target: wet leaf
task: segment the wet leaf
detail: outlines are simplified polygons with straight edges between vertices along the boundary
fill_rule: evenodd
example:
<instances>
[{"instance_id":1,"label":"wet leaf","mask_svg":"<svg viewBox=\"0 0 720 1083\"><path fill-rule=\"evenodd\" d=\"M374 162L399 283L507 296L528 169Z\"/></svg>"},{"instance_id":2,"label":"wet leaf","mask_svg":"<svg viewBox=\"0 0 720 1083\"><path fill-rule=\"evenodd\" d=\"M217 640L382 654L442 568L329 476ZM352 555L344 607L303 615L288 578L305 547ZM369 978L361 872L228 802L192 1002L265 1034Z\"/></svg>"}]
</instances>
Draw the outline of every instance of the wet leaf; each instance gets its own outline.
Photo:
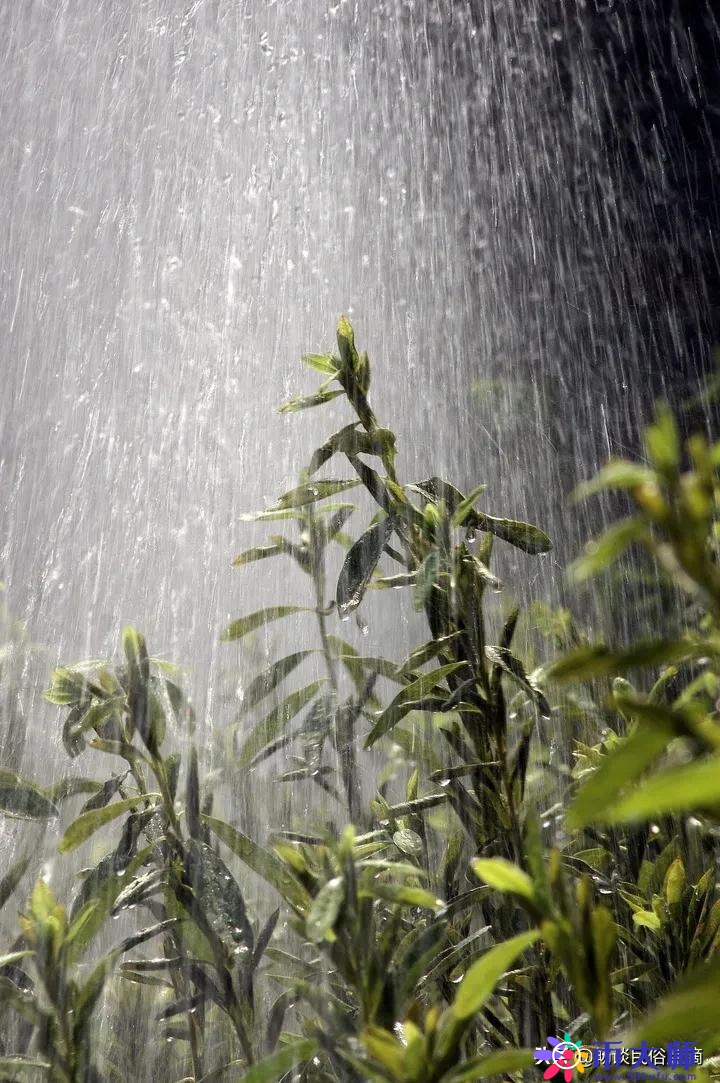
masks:
<instances>
[{"instance_id":1,"label":"wet leaf","mask_svg":"<svg viewBox=\"0 0 720 1083\"><path fill-rule=\"evenodd\" d=\"M610 824L649 819L672 813L680 813L720 807L720 757L715 756L658 773L616 801L611 801L592 818L597 822Z\"/></svg>"},{"instance_id":2,"label":"wet leaf","mask_svg":"<svg viewBox=\"0 0 720 1083\"><path fill-rule=\"evenodd\" d=\"M58 849L59 853L68 853L79 846L98 830L106 824L143 804L157 800L158 795L148 795L126 799L99 809L92 810L82 814L67 828L60 842Z\"/></svg>"},{"instance_id":3,"label":"wet leaf","mask_svg":"<svg viewBox=\"0 0 720 1083\"><path fill-rule=\"evenodd\" d=\"M382 736L390 731L412 708L413 704L425 697L453 672L466 665L463 661L439 667L429 673L423 674L400 691L389 705L376 720L372 730L365 743L365 747L369 748Z\"/></svg>"},{"instance_id":4,"label":"wet leaf","mask_svg":"<svg viewBox=\"0 0 720 1083\"><path fill-rule=\"evenodd\" d=\"M20 1080L37 1078L38 1075L45 1075L51 1071L52 1065L47 1061L41 1058L22 1055L0 1056L0 1080Z\"/></svg>"},{"instance_id":5,"label":"wet leaf","mask_svg":"<svg viewBox=\"0 0 720 1083\"><path fill-rule=\"evenodd\" d=\"M402 884L383 882L374 880L360 887L359 893L360 897L367 896L381 899L393 904L426 909L436 913L444 907L444 902L428 891L422 888L409 886Z\"/></svg>"},{"instance_id":6,"label":"wet leaf","mask_svg":"<svg viewBox=\"0 0 720 1083\"><path fill-rule=\"evenodd\" d=\"M420 566L415 574L414 581L413 601L415 609L419 611L424 608L437 581L440 573L441 560L439 551L435 549L429 553Z\"/></svg>"},{"instance_id":7,"label":"wet leaf","mask_svg":"<svg viewBox=\"0 0 720 1083\"><path fill-rule=\"evenodd\" d=\"M360 485L359 479L324 479L306 483L284 494L267 511L279 511L306 506Z\"/></svg>"},{"instance_id":8,"label":"wet leaf","mask_svg":"<svg viewBox=\"0 0 720 1083\"><path fill-rule=\"evenodd\" d=\"M0 880L0 910L7 903L14 893L30 865L32 860L31 855L27 854L10 867Z\"/></svg>"},{"instance_id":9,"label":"wet leaf","mask_svg":"<svg viewBox=\"0 0 720 1083\"><path fill-rule=\"evenodd\" d=\"M295 606L276 606L262 609L237 620L231 623L221 635L221 640L226 642L239 640L263 625L296 613L312 611L305 607Z\"/></svg>"},{"instance_id":10,"label":"wet leaf","mask_svg":"<svg viewBox=\"0 0 720 1083\"><path fill-rule=\"evenodd\" d=\"M631 544L644 535L646 527L642 520L636 517L631 517L619 521L610 527L598 538L594 539L586 545L583 555L571 565L568 571L569 577L577 583L597 574L621 556Z\"/></svg>"},{"instance_id":11,"label":"wet leaf","mask_svg":"<svg viewBox=\"0 0 720 1083\"><path fill-rule=\"evenodd\" d=\"M234 942L243 941L252 952L254 944L254 936L248 918L244 899L240 888L222 859L205 843L192 839L187 845L185 859L185 871L194 895L211 927L220 940L230 937Z\"/></svg>"},{"instance_id":12,"label":"wet leaf","mask_svg":"<svg viewBox=\"0 0 720 1083\"><path fill-rule=\"evenodd\" d=\"M266 670L253 680L243 694L241 710L245 711L255 706L272 691L306 658L315 652L311 650L303 650L286 656L271 664Z\"/></svg>"},{"instance_id":13,"label":"wet leaf","mask_svg":"<svg viewBox=\"0 0 720 1083\"><path fill-rule=\"evenodd\" d=\"M201 837L200 820L200 789L197 751L194 744L191 749L186 782L186 790L185 807L187 831L191 838L197 839Z\"/></svg>"},{"instance_id":14,"label":"wet leaf","mask_svg":"<svg viewBox=\"0 0 720 1083\"><path fill-rule=\"evenodd\" d=\"M57 808L37 786L11 771L0 769L0 815L31 820L48 820L59 816Z\"/></svg>"},{"instance_id":15,"label":"wet leaf","mask_svg":"<svg viewBox=\"0 0 720 1083\"><path fill-rule=\"evenodd\" d=\"M540 528L524 522L491 516L485 513L475 512L467 516L466 525L471 525L477 529L488 532L529 554L533 555L545 553L552 549L552 543L549 537Z\"/></svg>"},{"instance_id":16,"label":"wet leaf","mask_svg":"<svg viewBox=\"0 0 720 1083\"><path fill-rule=\"evenodd\" d=\"M114 776L106 781L85 803L80 811L83 813L106 806L119 791L128 774L120 776Z\"/></svg>"},{"instance_id":17,"label":"wet leaf","mask_svg":"<svg viewBox=\"0 0 720 1083\"><path fill-rule=\"evenodd\" d=\"M71 777L62 780L49 788L46 792L51 801L56 804L79 795L88 795L100 792L101 784L94 780L82 777Z\"/></svg>"},{"instance_id":18,"label":"wet leaf","mask_svg":"<svg viewBox=\"0 0 720 1083\"><path fill-rule=\"evenodd\" d=\"M385 545L395 529L395 518L388 516L365 532L353 545L346 556L337 584L336 601L341 616L348 616L360 603L383 551Z\"/></svg>"},{"instance_id":19,"label":"wet leaf","mask_svg":"<svg viewBox=\"0 0 720 1083\"><path fill-rule=\"evenodd\" d=\"M310 906L310 897L305 889L276 854L260 846L235 828L221 820L203 815L202 820L227 847L254 872L274 888L295 910L304 911Z\"/></svg>"},{"instance_id":20,"label":"wet leaf","mask_svg":"<svg viewBox=\"0 0 720 1083\"><path fill-rule=\"evenodd\" d=\"M571 497L572 501L579 501L604 490L631 489L649 484L654 484L655 478L653 471L636 463L624 460L614 460L609 463L590 481L583 483L574 490Z\"/></svg>"},{"instance_id":21,"label":"wet leaf","mask_svg":"<svg viewBox=\"0 0 720 1083\"><path fill-rule=\"evenodd\" d=\"M551 709L545 696L535 683L533 679L526 674L523 664L509 649L499 646L485 646L485 653L487 658L504 672L517 684L528 693L542 715L548 719L551 715Z\"/></svg>"},{"instance_id":22,"label":"wet leaf","mask_svg":"<svg viewBox=\"0 0 720 1083\"><path fill-rule=\"evenodd\" d=\"M422 856L424 848L422 838L415 832L409 829L403 829L396 831L393 835L393 841L396 847L403 853L409 856L416 857Z\"/></svg>"},{"instance_id":23,"label":"wet leaf","mask_svg":"<svg viewBox=\"0 0 720 1083\"><path fill-rule=\"evenodd\" d=\"M604 645L588 645L577 648L563 655L545 670L546 679L558 681L577 681L619 675L630 669L667 664L702 655L700 644L681 640L653 640L638 643L626 650L614 651ZM706 645L704 653L709 649Z\"/></svg>"},{"instance_id":24,"label":"wet leaf","mask_svg":"<svg viewBox=\"0 0 720 1083\"><path fill-rule=\"evenodd\" d=\"M332 377L336 376L340 364L339 360L332 355L306 354L302 358L303 362L316 371L322 374Z\"/></svg>"},{"instance_id":25,"label":"wet leaf","mask_svg":"<svg viewBox=\"0 0 720 1083\"><path fill-rule=\"evenodd\" d=\"M539 939L540 931L534 928L492 948L474 963L466 973L460 985L451 1010L454 1016L461 1020L470 1019L482 1008L494 991L496 986L519 955Z\"/></svg>"},{"instance_id":26,"label":"wet leaf","mask_svg":"<svg viewBox=\"0 0 720 1083\"><path fill-rule=\"evenodd\" d=\"M285 553L285 546L279 543L254 548L244 551L232 559L232 566L241 566L278 555Z\"/></svg>"},{"instance_id":27,"label":"wet leaf","mask_svg":"<svg viewBox=\"0 0 720 1083\"><path fill-rule=\"evenodd\" d=\"M315 393L308 396L297 397L289 400L278 409L281 414L293 413L300 410L322 405L340 396L345 394L344 389L328 389L320 390Z\"/></svg>"},{"instance_id":28,"label":"wet leaf","mask_svg":"<svg viewBox=\"0 0 720 1083\"><path fill-rule=\"evenodd\" d=\"M659 724L655 726L641 726L616 746L603 760L598 768L582 785L567 814L568 827L579 828L592 821L605 822L608 811L617 795L627 786L635 782L647 768L664 750L673 733L671 726Z\"/></svg>"},{"instance_id":29,"label":"wet leaf","mask_svg":"<svg viewBox=\"0 0 720 1083\"><path fill-rule=\"evenodd\" d=\"M535 888L532 880L525 871L502 857L484 859L476 858L470 863L476 876L493 888L497 890L517 895L531 902L535 902Z\"/></svg>"},{"instance_id":30,"label":"wet leaf","mask_svg":"<svg viewBox=\"0 0 720 1083\"><path fill-rule=\"evenodd\" d=\"M249 1068L248 1069L244 1061L233 1061L203 1076L197 1083L222 1083L227 1078L243 1083L277 1083L293 1068L311 1059L320 1047L315 1039L303 1039L288 1044L280 1050ZM242 1075L237 1074L245 1069Z\"/></svg>"},{"instance_id":31,"label":"wet leaf","mask_svg":"<svg viewBox=\"0 0 720 1083\"><path fill-rule=\"evenodd\" d=\"M340 876L332 879L325 883L313 900L306 918L305 931L309 940L314 943L318 943L326 938L336 922L345 898L345 885L344 878Z\"/></svg>"},{"instance_id":32,"label":"wet leaf","mask_svg":"<svg viewBox=\"0 0 720 1083\"><path fill-rule=\"evenodd\" d=\"M326 678L321 678L307 686L291 693L264 718L253 729L243 742L239 753L238 766L243 767L250 765L258 754L276 740L288 724L312 699L326 682Z\"/></svg>"},{"instance_id":33,"label":"wet leaf","mask_svg":"<svg viewBox=\"0 0 720 1083\"><path fill-rule=\"evenodd\" d=\"M388 429L376 428L370 432L357 428L357 422L343 428L333 435L320 447L314 453L308 468L310 475L314 473L336 453L343 453L349 456L361 454L385 457L394 455L395 447L395 435Z\"/></svg>"}]
</instances>

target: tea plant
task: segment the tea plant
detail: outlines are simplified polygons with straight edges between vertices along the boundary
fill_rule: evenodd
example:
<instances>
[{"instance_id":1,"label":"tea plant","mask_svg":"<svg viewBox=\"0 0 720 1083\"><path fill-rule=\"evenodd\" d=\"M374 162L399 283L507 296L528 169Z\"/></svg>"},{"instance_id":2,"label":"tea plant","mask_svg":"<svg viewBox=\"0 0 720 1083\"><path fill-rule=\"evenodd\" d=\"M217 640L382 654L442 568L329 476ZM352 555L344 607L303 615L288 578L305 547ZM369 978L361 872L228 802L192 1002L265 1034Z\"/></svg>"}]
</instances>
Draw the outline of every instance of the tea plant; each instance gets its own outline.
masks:
<instances>
[{"instance_id":1,"label":"tea plant","mask_svg":"<svg viewBox=\"0 0 720 1083\"><path fill-rule=\"evenodd\" d=\"M611 462L583 493L616 486L629 496L631 514L591 545L574 570L581 579L613 563L631 545L641 545L691 600L688 632L613 650L576 636L569 613L550 615L555 635L576 645L549 665L531 671L514 651L519 615L514 608L498 619L492 546L507 543L533 556L551 544L539 527L487 513L482 486L466 494L439 476L408 484L399 477L394 433L379 424L369 399L370 367L344 317L338 324L337 352L304 359L325 378L317 392L283 406L288 413L342 400L352 419L314 452L296 487L253 518L283 531L235 558L236 566L290 558L307 578L309 600L271 605L231 622L222 639L238 642L271 623L305 613L316 622L317 642L277 659L245 686L240 709L228 728L226 774L258 788L280 753L279 783L315 787L323 811L316 824L288 825L265 847L217 813L194 743L196 719L171 667L149 656L143 636L129 628L123 635L123 661L55 670L48 698L64 710L63 741L69 756L119 764L103 781L75 777L47 791L7 770L0 779L0 806L8 815L54 819L62 803L85 798L58 845L63 859L104 829L117 832L112 849L81 877L67 909L40 880L22 911L19 936L0 960L0 1005L5 1041L0 1078L63 1081L134 1078L151 1062L153 1078L260 1083L448 1083L537 1073L532 1047L561 1032L583 1041L695 1041L709 1058L720 1053L720 1030L715 1019L720 913L716 892L718 782L718 479L720 448L694 436L684 454L671 415L663 410L647 434L647 464ZM428 632L405 658L367 657L338 634L336 624L370 603L370 591L405 588ZM575 747L575 767L551 783L562 804L549 814L543 792L539 727L561 729ZM250 911L245 867L277 897L277 909L263 922ZM108 950L112 916L133 923L133 911L148 919ZM20 862L0 884L0 904L10 897L28 866ZM370 519L354 539L347 531L369 501ZM320 659L324 672L303 683L298 675ZM101 1010L108 1021L103 1039L91 1023ZM346 476L318 476L342 462ZM375 770L379 781L371 797L365 785ZM149 1030L151 1050L134 1037ZM154 1041L170 1038L160 1057Z\"/></svg>"}]
</instances>

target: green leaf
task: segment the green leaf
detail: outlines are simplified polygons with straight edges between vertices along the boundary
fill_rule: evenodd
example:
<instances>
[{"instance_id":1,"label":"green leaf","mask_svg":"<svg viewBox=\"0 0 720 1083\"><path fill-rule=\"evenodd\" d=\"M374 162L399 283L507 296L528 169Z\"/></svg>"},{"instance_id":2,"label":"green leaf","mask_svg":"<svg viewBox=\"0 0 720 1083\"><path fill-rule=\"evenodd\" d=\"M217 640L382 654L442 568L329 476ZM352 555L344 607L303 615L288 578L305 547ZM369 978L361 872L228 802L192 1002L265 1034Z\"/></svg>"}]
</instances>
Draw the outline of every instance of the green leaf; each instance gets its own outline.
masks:
<instances>
[{"instance_id":1,"label":"green leaf","mask_svg":"<svg viewBox=\"0 0 720 1083\"><path fill-rule=\"evenodd\" d=\"M193 894L211 928L221 941L230 938L234 942L243 941L252 953L254 945L254 937L248 918L244 899L241 890L225 864L210 846L193 838L186 846L185 859L185 873L192 888Z\"/></svg>"},{"instance_id":2,"label":"green leaf","mask_svg":"<svg viewBox=\"0 0 720 1083\"><path fill-rule=\"evenodd\" d=\"M28 868L32 859L30 853L13 864L5 875L0 880L0 908L1 910L14 893Z\"/></svg>"},{"instance_id":3,"label":"green leaf","mask_svg":"<svg viewBox=\"0 0 720 1083\"><path fill-rule=\"evenodd\" d=\"M254 872L274 888L294 909L303 912L310 907L310 896L282 861L271 851L264 849L235 828L221 820L204 815L200 818L228 848Z\"/></svg>"},{"instance_id":4,"label":"green leaf","mask_svg":"<svg viewBox=\"0 0 720 1083\"><path fill-rule=\"evenodd\" d=\"M505 1075L531 1068L535 1063L533 1049L512 1049L500 1050L490 1054L471 1058L461 1065L442 1077L441 1083L469 1083L496 1075Z\"/></svg>"},{"instance_id":5,"label":"green leaf","mask_svg":"<svg viewBox=\"0 0 720 1083\"><path fill-rule=\"evenodd\" d=\"M271 664L265 671L255 678L243 693L241 711L245 712L255 706L272 691L306 658L315 652L311 650L303 650L286 656Z\"/></svg>"},{"instance_id":6,"label":"green leaf","mask_svg":"<svg viewBox=\"0 0 720 1083\"><path fill-rule=\"evenodd\" d=\"M655 476L653 471L636 463L624 460L613 460L604 467L593 479L578 486L570 496L573 501L583 500L589 496L605 490L619 489L624 490L655 483Z\"/></svg>"},{"instance_id":7,"label":"green leaf","mask_svg":"<svg viewBox=\"0 0 720 1083\"><path fill-rule=\"evenodd\" d=\"M358 479L328 479L308 482L284 494L268 510L285 510L304 506L326 498L355 487L361 483Z\"/></svg>"},{"instance_id":8,"label":"green leaf","mask_svg":"<svg viewBox=\"0 0 720 1083\"><path fill-rule=\"evenodd\" d=\"M311 475L314 473L336 453L343 453L349 456L361 454L386 457L395 455L395 436L389 429L377 428L369 432L357 428L357 422L343 428L333 435L319 448L313 454L308 470Z\"/></svg>"},{"instance_id":9,"label":"green leaf","mask_svg":"<svg viewBox=\"0 0 720 1083\"><path fill-rule=\"evenodd\" d=\"M311 395L293 398L282 405L278 410L282 414L296 412L303 409L310 408L324 404L344 394L344 389L322 389Z\"/></svg>"},{"instance_id":10,"label":"green leaf","mask_svg":"<svg viewBox=\"0 0 720 1083\"><path fill-rule=\"evenodd\" d=\"M677 425L674 417L667 405L663 404L657 410L655 421L645 428L644 438L647 455L657 470L667 477L676 476L679 470L681 452L680 439Z\"/></svg>"},{"instance_id":11,"label":"green leaf","mask_svg":"<svg viewBox=\"0 0 720 1083\"><path fill-rule=\"evenodd\" d=\"M241 566L271 557L282 554L286 551L284 545L278 543L254 548L245 551L236 556L232 561L232 566Z\"/></svg>"},{"instance_id":12,"label":"green leaf","mask_svg":"<svg viewBox=\"0 0 720 1083\"><path fill-rule=\"evenodd\" d=\"M560 657L545 670L546 679L558 681L577 681L618 675L634 668L663 665L688 658L704 656L699 644L681 640L652 640L639 642L627 650L613 651L603 644L582 646ZM705 646L704 654L708 653L709 647Z\"/></svg>"},{"instance_id":13,"label":"green leaf","mask_svg":"<svg viewBox=\"0 0 720 1083\"><path fill-rule=\"evenodd\" d=\"M241 514L240 519L245 522L272 521L305 520L308 511L302 507L298 509L291 508L280 510L267 509L261 512ZM336 513L344 509L355 510L355 506L347 502L329 502L314 509L315 515Z\"/></svg>"},{"instance_id":14,"label":"green leaf","mask_svg":"<svg viewBox=\"0 0 720 1083\"><path fill-rule=\"evenodd\" d=\"M71 851L88 839L94 833L106 824L139 806L157 799L158 795L149 794L126 799L104 807L83 813L67 828L60 842L58 849L59 853L66 853Z\"/></svg>"},{"instance_id":15,"label":"green leaf","mask_svg":"<svg viewBox=\"0 0 720 1083\"><path fill-rule=\"evenodd\" d=\"M540 930L534 929L522 933L492 948L474 963L464 976L451 1009L454 1016L461 1020L470 1019L481 1009L492 994L496 986L520 954L537 941L540 936Z\"/></svg>"},{"instance_id":16,"label":"green leaf","mask_svg":"<svg viewBox=\"0 0 720 1083\"><path fill-rule=\"evenodd\" d=\"M607 822L607 813L615 798L625 787L634 782L663 751L674 734L671 725L660 720L656 725L642 725L620 742L603 760L598 768L583 785L569 808L567 816L568 827L579 828L592 821Z\"/></svg>"},{"instance_id":17,"label":"green leaf","mask_svg":"<svg viewBox=\"0 0 720 1083\"><path fill-rule=\"evenodd\" d=\"M23 959L34 955L36 953L33 950L27 949L25 950L15 951L0 956L0 970L19 962Z\"/></svg>"},{"instance_id":18,"label":"green leaf","mask_svg":"<svg viewBox=\"0 0 720 1083\"><path fill-rule=\"evenodd\" d=\"M611 802L594 817L595 821L611 824L649 819L672 813L682 813L720 806L720 756L716 756L657 773L649 780L615 802Z\"/></svg>"},{"instance_id":19,"label":"green leaf","mask_svg":"<svg viewBox=\"0 0 720 1083\"><path fill-rule=\"evenodd\" d=\"M574 562L568 570L568 575L574 582L579 583L601 571L620 557L630 545L645 534L647 528L640 517L628 517L614 524L599 537L587 543L583 555Z\"/></svg>"},{"instance_id":20,"label":"green leaf","mask_svg":"<svg viewBox=\"0 0 720 1083\"><path fill-rule=\"evenodd\" d=\"M306 918L305 932L309 940L314 943L318 943L326 938L327 934L331 932L340 912L345 896L345 881L341 875L326 882L315 897Z\"/></svg>"},{"instance_id":21,"label":"green leaf","mask_svg":"<svg viewBox=\"0 0 720 1083\"><path fill-rule=\"evenodd\" d=\"M638 1020L631 1034L622 1037L622 1045L626 1048L637 1048L644 1039L649 1046L665 1047L670 1035L686 1035L700 1048L712 1045L716 1050L720 1032L717 1007L720 996L720 971L714 959L707 964L691 971L681 979L671 993L656 1004L652 1012Z\"/></svg>"},{"instance_id":22,"label":"green leaf","mask_svg":"<svg viewBox=\"0 0 720 1083\"><path fill-rule=\"evenodd\" d=\"M425 889L396 883L382 882L378 880L373 880L363 884L359 890L359 897L371 897L381 899L392 904L427 909L435 913L443 909L445 905L444 901Z\"/></svg>"},{"instance_id":23,"label":"green leaf","mask_svg":"<svg viewBox=\"0 0 720 1083\"><path fill-rule=\"evenodd\" d=\"M337 584L336 601L341 618L349 615L360 603L377 564L382 554L385 545L395 529L395 518L388 516L373 526L356 541L347 554Z\"/></svg>"},{"instance_id":24,"label":"green leaf","mask_svg":"<svg viewBox=\"0 0 720 1083\"><path fill-rule=\"evenodd\" d=\"M11 771L0 769L0 815L31 820L49 820L59 815L57 808L38 787Z\"/></svg>"},{"instance_id":25,"label":"green leaf","mask_svg":"<svg viewBox=\"0 0 720 1083\"><path fill-rule=\"evenodd\" d=\"M226 642L239 640L261 626L289 615L301 612L312 612L305 607L295 606L276 606L262 609L237 620L231 623L221 635L221 640Z\"/></svg>"},{"instance_id":26,"label":"green leaf","mask_svg":"<svg viewBox=\"0 0 720 1083\"><path fill-rule=\"evenodd\" d=\"M47 795L55 804L72 798L79 795L90 795L100 792L101 784L94 780L82 777L69 777L61 780L46 791Z\"/></svg>"},{"instance_id":27,"label":"green leaf","mask_svg":"<svg viewBox=\"0 0 720 1083\"><path fill-rule=\"evenodd\" d=\"M52 1067L50 1063L41 1058L18 1055L11 1055L7 1056L0 1056L0 1080L10 1080L14 1081L30 1077L37 1077L37 1073L44 1074L50 1071Z\"/></svg>"},{"instance_id":28,"label":"green leaf","mask_svg":"<svg viewBox=\"0 0 720 1083\"><path fill-rule=\"evenodd\" d=\"M488 486L482 485L473 489L470 494L462 500L453 513L451 523L452 527L460 527L465 524L467 519L474 512L474 505L479 498L486 490Z\"/></svg>"},{"instance_id":29,"label":"green leaf","mask_svg":"<svg viewBox=\"0 0 720 1083\"><path fill-rule=\"evenodd\" d=\"M416 857L420 857L423 853L424 848L422 837L415 832L409 829L400 829L393 834L393 841L396 847L403 853L409 856Z\"/></svg>"},{"instance_id":30,"label":"green leaf","mask_svg":"<svg viewBox=\"0 0 720 1083\"><path fill-rule=\"evenodd\" d=\"M654 911L642 910L638 910L633 913L632 918L635 925L649 928L654 931L660 932L662 927L660 919Z\"/></svg>"},{"instance_id":31,"label":"green leaf","mask_svg":"<svg viewBox=\"0 0 720 1083\"><path fill-rule=\"evenodd\" d=\"M475 875L496 890L518 895L532 902L535 902L535 890L533 882L527 873L506 859L498 857L485 859L477 858L470 863Z\"/></svg>"},{"instance_id":32,"label":"green leaf","mask_svg":"<svg viewBox=\"0 0 720 1083\"><path fill-rule=\"evenodd\" d=\"M339 360L332 355L307 354L302 357L303 362L316 371L327 376L334 377L338 374Z\"/></svg>"},{"instance_id":33,"label":"green leaf","mask_svg":"<svg viewBox=\"0 0 720 1083\"><path fill-rule=\"evenodd\" d=\"M408 674L426 663L449 647L459 636L461 632L453 632L445 636L430 641L414 650L398 668L399 672Z\"/></svg>"},{"instance_id":34,"label":"green leaf","mask_svg":"<svg viewBox=\"0 0 720 1083\"><path fill-rule=\"evenodd\" d=\"M548 719L551 715L551 709L545 696L535 683L533 679L526 674L523 664L508 648L487 645L485 649L485 654L492 663L507 674L512 680L528 693L542 715Z\"/></svg>"},{"instance_id":35,"label":"green leaf","mask_svg":"<svg viewBox=\"0 0 720 1083\"><path fill-rule=\"evenodd\" d=\"M382 736L391 730L412 708L414 703L422 699L448 676L467 664L464 662L457 662L443 666L422 675L403 688L376 720L372 730L365 743L365 747L369 748Z\"/></svg>"},{"instance_id":36,"label":"green leaf","mask_svg":"<svg viewBox=\"0 0 720 1083\"><path fill-rule=\"evenodd\" d=\"M328 678L320 678L304 688L292 692L256 725L242 744L237 763L239 767L248 767L257 755L275 740L291 720L310 702Z\"/></svg>"},{"instance_id":37,"label":"green leaf","mask_svg":"<svg viewBox=\"0 0 720 1083\"><path fill-rule=\"evenodd\" d=\"M525 522L496 517L476 511L467 520L468 525L472 525L481 530L490 533L529 554L533 555L545 553L552 549L552 543L548 535L539 528Z\"/></svg>"},{"instance_id":38,"label":"green leaf","mask_svg":"<svg viewBox=\"0 0 720 1083\"><path fill-rule=\"evenodd\" d=\"M421 611L426 605L440 573L441 558L438 550L434 549L427 556L414 574L413 604L416 610Z\"/></svg>"},{"instance_id":39,"label":"green leaf","mask_svg":"<svg viewBox=\"0 0 720 1083\"><path fill-rule=\"evenodd\" d=\"M316 1039L301 1039L285 1046L280 1050L249 1068L241 1075L237 1075L244 1063L240 1061L232 1062L203 1076L197 1083L220 1083L228 1072L232 1072L232 1079L242 1083L275 1083L286 1076L291 1069L311 1059L320 1048Z\"/></svg>"}]
</instances>

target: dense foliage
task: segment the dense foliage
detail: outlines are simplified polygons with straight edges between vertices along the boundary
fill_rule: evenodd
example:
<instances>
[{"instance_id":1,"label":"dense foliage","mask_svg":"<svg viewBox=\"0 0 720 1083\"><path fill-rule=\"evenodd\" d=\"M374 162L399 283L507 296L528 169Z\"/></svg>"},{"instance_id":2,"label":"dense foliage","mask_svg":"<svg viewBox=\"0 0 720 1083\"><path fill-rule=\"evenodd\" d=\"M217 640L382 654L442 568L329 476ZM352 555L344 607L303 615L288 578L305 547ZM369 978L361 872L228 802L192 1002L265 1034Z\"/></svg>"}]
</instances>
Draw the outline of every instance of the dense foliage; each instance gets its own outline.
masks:
<instances>
[{"instance_id":1,"label":"dense foliage","mask_svg":"<svg viewBox=\"0 0 720 1083\"><path fill-rule=\"evenodd\" d=\"M370 369L346 319L340 319L337 353L304 358L325 380L315 393L285 404L288 413L343 398L354 418L315 451L296 488L254 518L284 532L236 557L236 566L289 557L308 578L310 605L279 603L241 617L225 629L225 641L243 640L270 623L305 613L317 623L317 643L277 659L245 686L240 710L228 729L226 773L260 788L277 761L280 781L317 792L317 824L289 824L266 847L214 812L214 787L197 752L195 715L173 668L151 656L140 632L125 630L121 661L56 669L46 697L63 711L62 739L69 758L96 763L91 778L72 776L49 790L20 777L11 763L0 774L0 807L8 817L47 820L72 806L57 852L63 864L87 841L106 840L95 865L80 872L67 906L44 879L25 890L30 854L3 873L0 906L21 891L19 931L0 958L0 1078L68 1083L129 1079L458 1083L495 1076L541 1078L532 1051L550 1035L568 1033L577 1041L683 1039L703 1048L707 1066L719 1054L720 902L716 897L717 822L720 805L720 726L717 719L720 648L720 567L717 561L720 448L695 435L683 449L671 414L662 409L646 433L646 462L610 462L580 495L618 489L628 514L589 546L572 571L577 580L602 573L632 546L645 548L686 604L684 634L612 648L582 640L563 615L560 638L575 645L532 671L513 649L520 613L500 607L491 550L503 543L535 556L551 545L539 528L480 510L483 487L466 494L438 476L410 485L398 479L394 434L379 424L369 402ZM336 632L373 590L407 588L426 638L403 659L364 656ZM574 766L558 776L545 766L542 736L553 730L574 743ZM353 540L347 532L351 518L369 507L369 520ZM339 461L351 477L316 476ZM109 918L118 916L128 929L120 940ZM357 506L344 498L355 488L364 495Z\"/></svg>"}]
</instances>

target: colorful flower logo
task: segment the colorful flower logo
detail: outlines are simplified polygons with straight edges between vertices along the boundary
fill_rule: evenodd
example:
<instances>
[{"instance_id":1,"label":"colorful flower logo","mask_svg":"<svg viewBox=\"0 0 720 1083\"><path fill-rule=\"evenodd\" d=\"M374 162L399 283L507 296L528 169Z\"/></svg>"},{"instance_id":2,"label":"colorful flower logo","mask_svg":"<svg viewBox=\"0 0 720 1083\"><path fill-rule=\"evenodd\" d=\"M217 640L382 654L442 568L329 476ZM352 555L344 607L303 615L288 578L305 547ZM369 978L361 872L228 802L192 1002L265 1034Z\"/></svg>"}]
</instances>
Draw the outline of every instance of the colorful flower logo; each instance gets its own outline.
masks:
<instances>
[{"instance_id":1,"label":"colorful flower logo","mask_svg":"<svg viewBox=\"0 0 720 1083\"><path fill-rule=\"evenodd\" d=\"M550 1048L536 1050L534 1054L535 1059L541 1061L552 1061L543 1074L544 1080L549 1080L561 1073L564 1077L565 1083L571 1083L573 1070L577 1069L580 1074L584 1073L585 1067L585 1047L573 1042L569 1034L565 1033L562 1039L548 1035L547 1041Z\"/></svg>"}]
</instances>

